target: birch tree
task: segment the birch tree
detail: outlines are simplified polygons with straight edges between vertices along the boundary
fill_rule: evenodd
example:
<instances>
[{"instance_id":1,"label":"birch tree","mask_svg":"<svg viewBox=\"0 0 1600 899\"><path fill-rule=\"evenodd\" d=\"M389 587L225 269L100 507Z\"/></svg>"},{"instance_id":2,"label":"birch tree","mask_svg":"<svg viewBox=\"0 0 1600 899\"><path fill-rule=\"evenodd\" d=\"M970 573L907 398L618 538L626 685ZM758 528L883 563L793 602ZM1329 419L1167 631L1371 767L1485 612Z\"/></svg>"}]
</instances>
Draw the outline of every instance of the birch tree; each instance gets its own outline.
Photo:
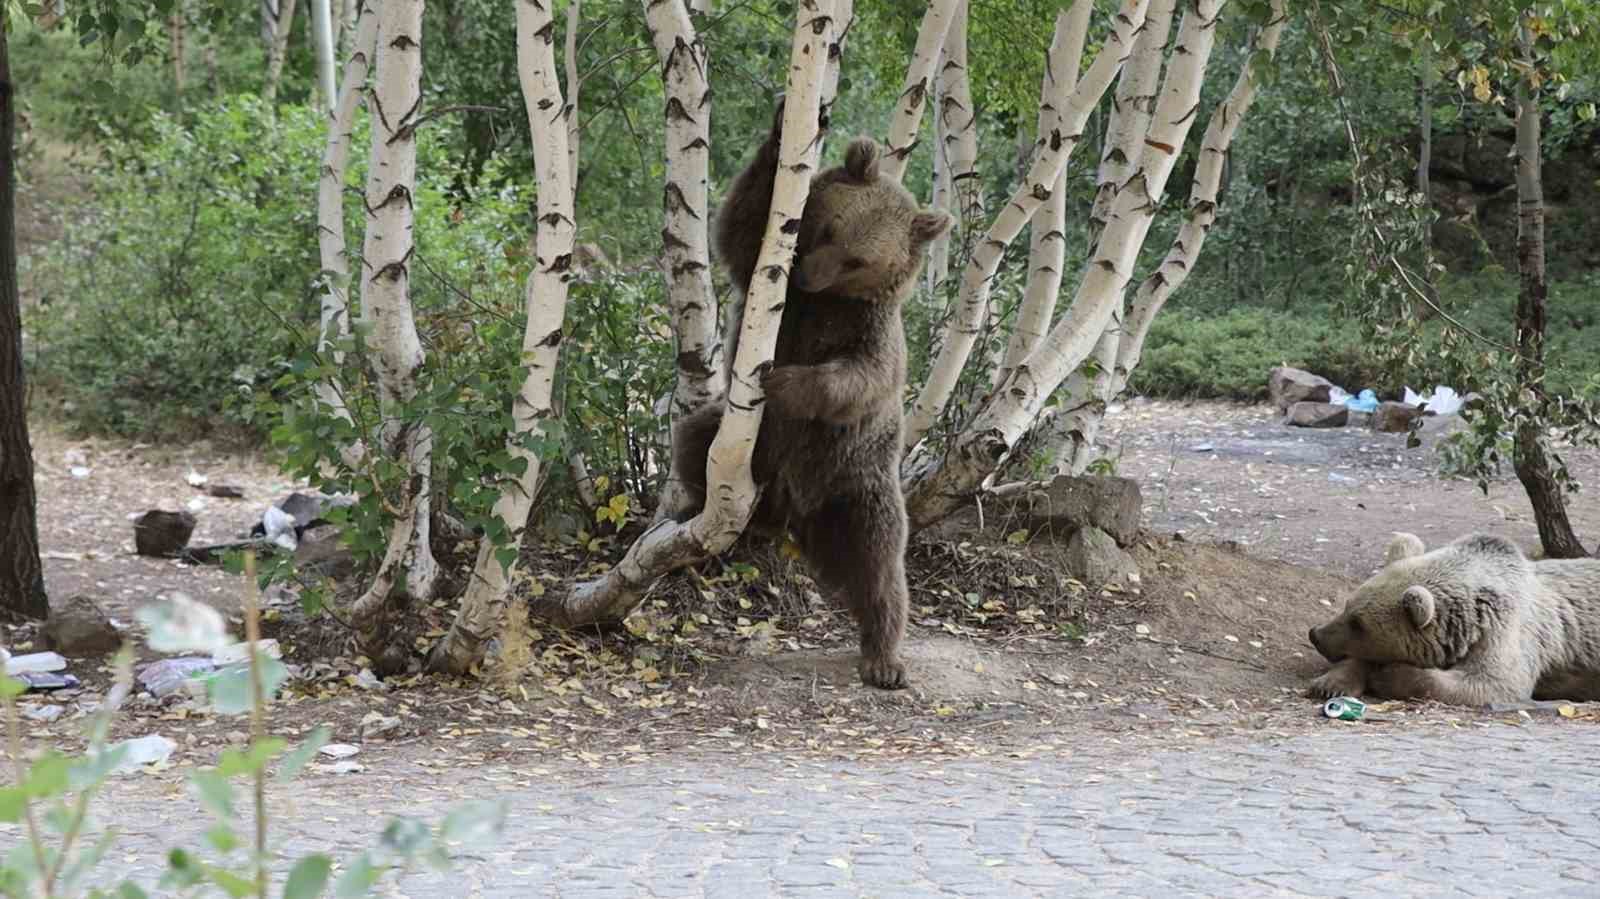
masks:
<instances>
[{"instance_id":1,"label":"birch tree","mask_svg":"<svg viewBox=\"0 0 1600 899\"><path fill-rule=\"evenodd\" d=\"M974 492L1007 455L1039 415L1050 395L1091 352L1115 313L1120 310L1123 293L1173 167L1195 117L1202 80L1214 45L1221 0L1194 0L1187 8L1145 141L1146 151L1138 169L1118 192L1093 257L1080 283L1072 305L1043 342L990 393L985 403L960 432L947 452L937 461L920 460L910 471L907 505L913 527L925 526L946 516ZM928 423L940 411L949 394L947 390L922 409ZM1050 168L1036 176L1031 168L1029 183L1053 183L1058 173ZM1102 59L1097 58L1072 96L1081 97ZM1125 31L1114 36L1125 49L1132 34ZM1002 217L1018 208L1016 196ZM1102 81L1093 95L1098 96L1107 86ZM966 325L982 320L968 315ZM947 382L952 386L960 364ZM1130 19L1124 12L1118 23Z\"/></svg>"},{"instance_id":2,"label":"birch tree","mask_svg":"<svg viewBox=\"0 0 1600 899\"><path fill-rule=\"evenodd\" d=\"M370 586L352 606L351 617L364 648L380 672L393 672L404 664L404 648L388 645L387 615L407 599L430 599L439 567L430 548L431 432L426 423L407 418L404 407L415 398L424 355L411 309L409 286L413 255L413 192L416 164L416 124L421 107L422 23L423 0L384 0L378 5L374 87L370 93L371 153L365 201L366 231L362 254L361 319L369 329L380 403L385 415L382 439L389 455L407 473L398 500L389 507L393 522L387 549Z\"/></svg>"},{"instance_id":3,"label":"birch tree","mask_svg":"<svg viewBox=\"0 0 1600 899\"><path fill-rule=\"evenodd\" d=\"M731 545L747 524L758 496L750 465L763 410L760 376L773 358L797 237L797 229L819 153L821 94L838 24L833 0L799 0L787 85L779 159L771 208L757 269L760 274L749 286L721 426L709 452L705 509L688 522L657 521L632 545L622 560L599 579L577 586L567 597L550 601L540 608L541 614L567 626L625 618L656 578L672 570L713 555Z\"/></svg>"},{"instance_id":4,"label":"birch tree","mask_svg":"<svg viewBox=\"0 0 1600 899\"><path fill-rule=\"evenodd\" d=\"M724 380L724 360L718 336L718 306L713 288L709 243L709 179L711 92L707 80L706 47L696 31L683 0L644 0L646 19L661 68L665 97L665 140L666 172L664 189L663 262L668 275L667 291L676 343L676 384L670 405L673 421L721 398ZM678 483L668 481L658 507L663 514L681 503Z\"/></svg>"},{"instance_id":5,"label":"birch tree","mask_svg":"<svg viewBox=\"0 0 1600 899\"><path fill-rule=\"evenodd\" d=\"M564 100L553 47L555 31L551 4L546 0L516 0L518 72L533 141L539 201L533 264L526 286L526 324L521 353L528 371L513 405L513 425L506 447L513 461L523 463L519 475L505 479L493 510L504 531L502 540L482 539L472 575L450 631L432 648L429 669L464 674L482 659L485 643L499 630L510 588L510 571L516 559L541 472L540 460L531 445L543 434L543 421L551 416L553 388L567 300L575 232L573 166L568 143L572 106Z\"/></svg>"},{"instance_id":6,"label":"birch tree","mask_svg":"<svg viewBox=\"0 0 1600 899\"><path fill-rule=\"evenodd\" d=\"M1109 86L1116 72L1131 51L1135 32L1143 22L1149 0L1126 0L1113 19L1113 31L1087 71L1074 85L1066 79L1049 83L1056 89L1048 102L1064 111L1049 133L1039 135L1027 174L971 253L964 270L955 314L945 331L945 338L906 424L906 445L913 448L943 412L987 318L991 283L1009 244L1052 193L1081 134L1085 121ZM1063 12L1056 20L1056 34L1063 36L1070 26L1071 12ZM952 161L952 177L958 177L956 163Z\"/></svg>"},{"instance_id":7,"label":"birch tree","mask_svg":"<svg viewBox=\"0 0 1600 899\"><path fill-rule=\"evenodd\" d=\"M296 6L296 0L278 0L273 12L272 25L272 38L268 50L268 62L266 76L262 91L262 98L269 107L275 103L284 64Z\"/></svg>"},{"instance_id":8,"label":"birch tree","mask_svg":"<svg viewBox=\"0 0 1600 899\"><path fill-rule=\"evenodd\" d=\"M940 101L937 113L942 124L944 144L943 152L964 247L962 258L970 256L972 230L984 219L984 201L982 185L977 173L978 145L976 124L977 112L972 98L967 56L968 0L960 0L944 42L937 83Z\"/></svg>"},{"instance_id":9,"label":"birch tree","mask_svg":"<svg viewBox=\"0 0 1600 899\"><path fill-rule=\"evenodd\" d=\"M349 290L350 272L344 221L344 195L347 163L355 124L357 106L366 84L378 30L377 16L371 12L367 0L351 0L359 7L350 58L346 63L337 97L329 117L328 134L323 154L318 197L318 230L320 261L324 283L321 301L318 353L338 370L344 365L343 341L349 336ZM317 399L342 421L352 421L344 396L331 377L317 383ZM359 445L340 448L346 463L354 465L363 454Z\"/></svg>"},{"instance_id":10,"label":"birch tree","mask_svg":"<svg viewBox=\"0 0 1600 899\"><path fill-rule=\"evenodd\" d=\"M926 100L932 90L938 62L954 17L965 18L965 0L929 0L928 7L921 22L915 46L902 89L891 117L889 132L885 142L886 153L880 168L882 176L897 183L902 180L908 159L917 143Z\"/></svg>"},{"instance_id":11,"label":"birch tree","mask_svg":"<svg viewBox=\"0 0 1600 899\"><path fill-rule=\"evenodd\" d=\"M1052 319L1065 264L1067 171L1064 166L1049 195L1031 220L1027 279L1024 293L1001 365L996 370L994 382L1002 381L1041 341ZM1061 125L1063 109L1057 107L1054 101L1063 91L1070 92L1076 89L1091 10L1090 4L1075 4L1064 13L1064 26L1057 29L1047 57L1036 133L1044 136ZM1144 31L1151 28L1148 14ZM1166 0L1152 0L1152 11L1156 4Z\"/></svg>"},{"instance_id":12,"label":"birch tree","mask_svg":"<svg viewBox=\"0 0 1600 899\"><path fill-rule=\"evenodd\" d=\"M337 103L336 65L333 15L329 0L310 0L312 13L312 25L319 91L323 103L330 111Z\"/></svg>"}]
</instances>

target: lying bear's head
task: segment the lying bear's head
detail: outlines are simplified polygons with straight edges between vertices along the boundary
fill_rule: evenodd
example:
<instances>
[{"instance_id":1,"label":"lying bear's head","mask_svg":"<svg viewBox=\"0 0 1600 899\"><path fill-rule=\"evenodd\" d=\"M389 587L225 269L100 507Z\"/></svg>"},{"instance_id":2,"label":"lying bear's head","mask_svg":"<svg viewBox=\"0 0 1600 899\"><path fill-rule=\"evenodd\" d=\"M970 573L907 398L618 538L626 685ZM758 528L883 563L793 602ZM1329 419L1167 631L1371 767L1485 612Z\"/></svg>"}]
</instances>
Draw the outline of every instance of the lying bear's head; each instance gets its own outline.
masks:
<instances>
[{"instance_id":1,"label":"lying bear's head","mask_svg":"<svg viewBox=\"0 0 1600 899\"><path fill-rule=\"evenodd\" d=\"M879 146L870 139L859 138L848 145L844 165L824 172L814 178L801 221L797 257L792 274L792 286L801 291L877 300L895 299L916 277L926 246L952 226L951 216L944 212L921 210L912 195L896 183L879 175Z\"/></svg>"},{"instance_id":2,"label":"lying bear's head","mask_svg":"<svg viewBox=\"0 0 1600 899\"><path fill-rule=\"evenodd\" d=\"M1339 617L1309 632L1310 643L1331 663L1350 658L1376 663L1399 662L1427 668L1447 668L1460 662L1504 613L1510 596L1529 587L1530 565L1515 544L1498 537L1475 534L1428 553L1418 537L1398 533L1387 549L1385 567L1360 586Z\"/></svg>"}]
</instances>

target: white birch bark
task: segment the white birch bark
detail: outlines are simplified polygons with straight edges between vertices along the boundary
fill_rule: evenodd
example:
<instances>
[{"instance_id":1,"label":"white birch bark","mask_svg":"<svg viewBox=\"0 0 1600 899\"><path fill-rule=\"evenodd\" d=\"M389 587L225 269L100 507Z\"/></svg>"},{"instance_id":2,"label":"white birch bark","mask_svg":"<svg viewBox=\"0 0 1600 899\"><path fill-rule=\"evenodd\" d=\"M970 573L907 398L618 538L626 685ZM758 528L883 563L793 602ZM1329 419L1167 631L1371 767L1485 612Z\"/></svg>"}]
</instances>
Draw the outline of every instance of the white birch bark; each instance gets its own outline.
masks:
<instances>
[{"instance_id":1,"label":"white birch bark","mask_svg":"<svg viewBox=\"0 0 1600 899\"><path fill-rule=\"evenodd\" d=\"M406 594L413 599L429 599L439 569L430 547L431 432L424 424L399 420L401 406L414 398L424 354L415 325L409 295L409 277L413 254L413 196L416 162L415 125L421 104L421 49L423 0L384 0L378 6L374 89L370 92L371 158L366 194L366 233L362 256L361 319L370 329L380 402L387 420L385 442L393 455L404 459L409 475L397 506L388 548L370 587L352 606L352 621L373 664L387 671L397 670L404 660L403 647L387 646L386 616L393 608L391 594L403 575Z\"/></svg>"},{"instance_id":2,"label":"white birch bark","mask_svg":"<svg viewBox=\"0 0 1600 899\"><path fill-rule=\"evenodd\" d=\"M1197 112L1201 84L1215 41L1217 20L1223 0L1196 0L1187 8L1148 134L1140 168L1119 191L1094 256L1080 284L1072 306L1037 349L992 391L986 403L958 435L950 451L935 464L923 464L911 470L907 504L913 527L921 527L945 517L971 495L1008 454L1039 414L1049 396L1091 352L1116 312L1166 183Z\"/></svg>"},{"instance_id":3,"label":"white birch bark","mask_svg":"<svg viewBox=\"0 0 1600 899\"><path fill-rule=\"evenodd\" d=\"M845 44L854 22L853 0L833 0L831 36L827 51L828 57L825 65L820 89L819 110L826 115L836 100Z\"/></svg>"},{"instance_id":4,"label":"white birch bark","mask_svg":"<svg viewBox=\"0 0 1600 899\"><path fill-rule=\"evenodd\" d=\"M925 384L912 408L906 427L906 446L914 446L943 412L986 319L991 283L1008 245L1051 194L1082 131L1083 125L1130 51L1134 32L1142 22L1148 0L1126 0L1113 18L1113 31L1089 68L1069 91L1064 80L1054 102L1063 111L1056 126L1038 139L1027 176L991 224L983 239L974 247L965 266L955 315L945 329L945 339ZM1066 28L1070 17L1062 15L1056 24L1058 30ZM952 160L952 175L958 177L956 165Z\"/></svg>"},{"instance_id":5,"label":"white birch bark","mask_svg":"<svg viewBox=\"0 0 1600 899\"><path fill-rule=\"evenodd\" d=\"M329 117L328 134L322 159L318 198L318 230L320 262L325 285L322 293L318 353L340 368L345 361L341 343L349 334L349 293L350 271L345 232L344 197L347 164L359 101L366 85L377 36L377 16L369 10L366 0L351 0L360 7L352 51L346 63L336 101ZM351 419L344 397L332 379L318 383L316 393L318 400L346 423ZM359 444L340 449L347 464L355 465L365 453Z\"/></svg>"},{"instance_id":6,"label":"white birch bark","mask_svg":"<svg viewBox=\"0 0 1600 899\"><path fill-rule=\"evenodd\" d=\"M1053 316L1065 265L1066 193L1067 170L1064 166L1050 193L1030 224L1029 270L1024 293L1001 364L996 370L993 383L998 383L1037 346L1043 338ZM1091 9L1090 4L1076 4L1058 15L1058 26L1047 57L1036 134L1045 135L1060 124L1062 111L1053 102L1063 89L1070 91L1076 88Z\"/></svg>"},{"instance_id":7,"label":"white birch bark","mask_svg":"<svg viewBox=\"0 0 1600 899\"><path fill-rule=\"evenodd\" d=\"M542 436L542 422L551 415L553 390L570 279L575 228L572 176L574 168L568 153L568 119L573 117L573 107L563 100L554 49L554 24L550 0L515 0L519 75L533 142L539 201L533 266L526 287L526 324L521 354L528 371L513 405L513 426L506 443L509 455L525 464L521 474L504 479L493 513L505 527L508 539L505 543L484 539L452 627L434 648L429 658L429 669L464 674L481 660L486 643L499 630L509 592L509 571L519 549L540 476L540 459L528 445ZM569 29L577 22L569 15Z\"/></svg>"},{"instance_id":8,"label":"white birch bark","mask_svg":"<svg viewBox=\"0 0 1600 899\"><path fill-rule=\"evenodd\" d=\"M967 57L968 1L961 0L945 38L936 91L940 96L939 115L942 121L945 142L944 151L964 246L963 259L970 255L970 241L975 229L985 217L982 185L977 172L978 147L975 106L971 94Z\"/></svg>"},{"instance_id":9,"label":"white birch bark","mask_svg":"<svg viewBox=\"0 0 1600 899\"><path fill-rule=\"evenodd\" d=\"M1144 151L1144 142L1155 107L1165 49L1177 0L1151 0L1145 23L1137 37L1133 53L1120 76L1111 109L1097 177L1096 196L1090 212L1090 246L1095 245L1108 220L1117 192L1137 170Z\"/></svg>"},{"instance_id":10,"label":"white birch bark","mask_svg":"<svg viewBox=\"0 0 1600 899\"><path fill-rule=\"evenodd\" d=\"M565 76L567 95L567 149L568 181L575 209L580 157L579 107L582 82L578 68L578 36L581 14L581 0L570 0L566 13L564 54Z\"/></svg>"},{"instance_id":11,"label":"white birch bark","mask_svg":"<svg viewBox=\"0 0 1600 899\"><path fill-rule=\"evenodd\" d=\"M644 0L646 19L661 66L665 97L665 136L666 176L664 190L663 259L677 348L676 358L677 378L671 404L672 420L721 399L725 379L724 360L718 333L718 306L712 283L709 244L709 173L711 94L707 80L706 46L695 30L683 0ZM660 516L681 505L679 483L669 479L657 506Z\"/></svg>"},{"instance_id":12,"label":"white birch bark","mask_svg":"<svg viewBox=\"0 0 1600 899\"><path fill-rule=\"evenodd\" d=\"M334 50L332 12L329 0L310 0L312 9L312 21L319 88L323 103L331 112L337 101L337 89L335 77L336 64Z\"/></svg>"},{"instance_id":13,"label":"white birch bark","mask_svg":"<svg viewBox=\"0 0 1600 899\"><path fill-rule=\"evenodd\" d=\"M268 64L266 77L262 92L262 98L269 107L275 103L285 59L295 11L296 0L278 0L273 21L272 41L269 47Z\"/></svg>"},{"instance_id":14,"label":"white birch bark","mask_svg":"<svg viewBox=\"0 0 1600 899\"><path fill-rule=\"evenodd\" d=\"M967 10L964 0L929 0L928 7L921 22L912 57L891 120L880 170L883 177L898 183L902 180L908 159L917 143L927 97L932 89L941 52L954 18L959 14L963 19Z\"/></svg>"},{"instance_id":15,"label":"white birch bark","mask_svg":"<svg viewBox=\"0 0 1600 899\"><path fill-rule=\"evenodd\" d=\"M1111 396L1120 395L1138 364L1151 323L1169 297L1182 286L1196 264L1217 214L1217 197L1228 149L1254 98L1258 84L1255 67L1258 57L1273 58L1288 20L1283 0L1273 0L1271 19L1255 38L1251 57L1222 104L1213 112L1201 145L1184 222L1161 265L1139 285L1122 328L1112 378Z\"/></svg>"},{"instance_id":16,"label":"white birch bark","mask_svg":"<svg viewBox=\"0 0 1600 899\"><path fill-rule=\"evenodd\" d=\"M833 0L799 0L773 198L756 272L747 298L723 420L709 453L705 510L685 524L662 519L645 532L616 566L599 579L577 586L568 597L548 603L540 612L568 626L624 618L658 576L724 550L741 534L753 511L757 493L750 465L763 410L760 374L773 358L796 242L797 230L821 143L818 128L821 89L836 23Z\"/></svg>"},{"instance_id":17,"label":"white birch bark","mask_svg":"<svg viewBox=\"0 0 1600 899\"><path fill-rule=\"evenodd\" d=\"M945 210L954 213L949 166L945 153L946 135L941 112L943 105L942 79L936 78L933 105L933 122L934 140L932 156L932 183L930 193L930 207L935 210ZM930 297L936 298L941 287L948 278L951 233L948 228L941 236L930 243L924 271L925 288ZM940 63L942 68L944 57L941 49Z\"/></svg>"}]
</instances>

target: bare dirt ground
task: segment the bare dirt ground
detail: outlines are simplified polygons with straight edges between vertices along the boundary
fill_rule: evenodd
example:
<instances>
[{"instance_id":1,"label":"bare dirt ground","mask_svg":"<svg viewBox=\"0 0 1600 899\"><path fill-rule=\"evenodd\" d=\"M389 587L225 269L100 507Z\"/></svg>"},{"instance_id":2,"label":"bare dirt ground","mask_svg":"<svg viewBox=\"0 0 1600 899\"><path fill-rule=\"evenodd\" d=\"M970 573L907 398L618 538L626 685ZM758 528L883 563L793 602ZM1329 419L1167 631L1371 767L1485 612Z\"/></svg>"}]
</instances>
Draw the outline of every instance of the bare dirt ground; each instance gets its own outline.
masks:
<instances>
[{"instance_id":1,"label":"bare dirt ground","mask_svg":"<svg viewBox=\"0 0 1600 899\"><path fill-rule=\"evenodd\" d=\"M298 675L271 714L272 729L291 738L327 724L336 740L365 746L367 765L452 766L529 756L589 764L682 749L805 752L827 755L980 754L1070 743L1096 731L1137 732L1150 739L1192 740L1225 733L1283 734L1323 726L1300 689L1320 668L1304 637L1378 561L1391 531L1412 530L1433 544L1482 528L1537 545L1526 502L1514 482L1495 486L1486 498L1471 485L1434 476L1432 443L1408 452L1397 435L1284 428L1269 409L1229 405L1134 402L1110 418L1103 443L1144 487L1146 536L1134 553L1144 574L1136 588L1089 590L1062 575L1057 546L1039 537L1021 547L1005 541L1006 522L958 539L920 538L909 555L914 607L907 651L914 688L894 695L862 688L855 676L853 626L818 597L803 565L759 549L740 568L714 563L667 580L624 630L604 634L545 632L512 636L485 680L457 681L411 675L374 687L336 624L306 621L290 597L267 609L267 623ZM247 530L267 503L296 488L264 460L195 446L176 450L110 441L80 441L48 425L35 434L47 582L56 601L86 591L126 624L137 607L182 591L236 616L242 583L216 568L133 556L130 515L153 507L193 509L200 521L193 543L228 540ZM220 750L244 740L244 723L173 699L131 702L114 731L119 737L161 732L180 742L173 763L212 764ZM31 728L36 744L72 748L109 675L99 663L74 661L85 690L30 699L67 706L63 718ZM1378 726L1449 726L1480 713L1396 704L1377 709ZM567 548L531 548L523 564L555 583L596 561ZM442 601L415 611L418 650L442 634L453 608ZM243 501L208 498L185 481L191 471L244 489ZM1581 494L1572 506L1580 534L1600 531L1595 505ZM5 634L14 651L38 648L29 629ZM1581 453L1573 459L1578 476L1592 481L1600 466Z\"/></svg>"}]
</instances>

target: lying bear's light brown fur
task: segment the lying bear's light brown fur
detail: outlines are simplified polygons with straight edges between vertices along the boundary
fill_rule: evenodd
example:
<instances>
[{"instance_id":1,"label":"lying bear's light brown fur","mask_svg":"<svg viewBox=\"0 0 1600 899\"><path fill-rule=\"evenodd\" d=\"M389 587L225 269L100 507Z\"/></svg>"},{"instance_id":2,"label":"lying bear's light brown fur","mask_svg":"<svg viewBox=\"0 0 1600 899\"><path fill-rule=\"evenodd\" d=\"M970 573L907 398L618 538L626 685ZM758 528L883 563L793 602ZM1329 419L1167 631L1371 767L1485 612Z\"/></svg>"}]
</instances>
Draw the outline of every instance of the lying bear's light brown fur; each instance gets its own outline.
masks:
<instances>
[{"instance_id":1,"label":"lying bear's light brown fur","mask_svg":"<svg viewBox=\"0 0 1600 899\"><path fill-rule=\"evenodd\" d=\"M1334 666L1310 685L1315 696L1356 695L1395 699L1418 698L1468 706L1539 699L1600 700L1600 559L1530 561L1512 542L1486 534L1465 537L1429 553L1414 535L1398 534L1387 550L1386 566L1360 587L1337 618L1310 631L1310 641Z\"/></svg>"}]
</instances>

